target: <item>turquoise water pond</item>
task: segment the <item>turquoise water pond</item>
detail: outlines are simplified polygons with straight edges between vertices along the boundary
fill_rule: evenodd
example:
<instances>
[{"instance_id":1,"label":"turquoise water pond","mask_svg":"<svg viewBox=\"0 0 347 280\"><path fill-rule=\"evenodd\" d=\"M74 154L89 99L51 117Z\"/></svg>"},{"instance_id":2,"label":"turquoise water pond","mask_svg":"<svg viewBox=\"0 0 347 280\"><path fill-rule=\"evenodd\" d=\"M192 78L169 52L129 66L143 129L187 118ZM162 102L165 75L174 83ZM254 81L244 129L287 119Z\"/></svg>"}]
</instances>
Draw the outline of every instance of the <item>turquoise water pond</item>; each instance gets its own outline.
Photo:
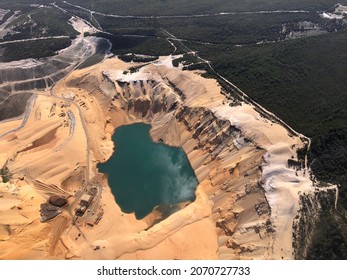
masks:
<instances>
[{"instance_id":1,"label":"turquoise water pond","mask_svg":"<svg viewBox=\"0 0 347 280\"><path fill-rule=\"evenodd\" d=\"M125 213L130 213L135 212L136 218L141 219L150 213L157 206L163 209L170 209L179 203L189 201L195 200L195 191L198 183L193 170L182 148L172 147L166 145L162 143L154 143L149 135L150 125L142 124L123 126L117 129L112 138L115 144L116 151L108 161L98 166L99 170L108 175L109 184L116 199L117 203Z\"/></svg>"}]
</instances>

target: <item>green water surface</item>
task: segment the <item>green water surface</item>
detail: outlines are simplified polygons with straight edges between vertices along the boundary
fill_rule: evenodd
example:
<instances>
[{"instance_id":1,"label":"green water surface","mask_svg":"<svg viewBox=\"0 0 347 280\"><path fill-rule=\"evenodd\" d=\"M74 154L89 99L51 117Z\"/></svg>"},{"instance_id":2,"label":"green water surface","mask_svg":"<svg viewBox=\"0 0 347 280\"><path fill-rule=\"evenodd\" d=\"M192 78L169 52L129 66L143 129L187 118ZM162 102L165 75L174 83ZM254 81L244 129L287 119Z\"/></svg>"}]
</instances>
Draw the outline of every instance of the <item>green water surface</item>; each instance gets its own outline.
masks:
<instances>
[{"instance_id":1,"label":"green water surface","mask_svg":"<svg viewBox=\"0 0 347 280\"><path fill-rule=\"evenodd\" d=\"M98 166L100 171L107 174L109 183L117 203L125 213L130 213L135 212L137 219L141 219L151 212L157 205L164 208L171 207L181 202L195 200L195 190L198 183L193 170L184 152L181 148L171 147L161 143L154 143L149 135L150 125L142 124L135 124L118 128L112 138L116 148L115 152L107 162Z\"/></svg>"}]
</instances>

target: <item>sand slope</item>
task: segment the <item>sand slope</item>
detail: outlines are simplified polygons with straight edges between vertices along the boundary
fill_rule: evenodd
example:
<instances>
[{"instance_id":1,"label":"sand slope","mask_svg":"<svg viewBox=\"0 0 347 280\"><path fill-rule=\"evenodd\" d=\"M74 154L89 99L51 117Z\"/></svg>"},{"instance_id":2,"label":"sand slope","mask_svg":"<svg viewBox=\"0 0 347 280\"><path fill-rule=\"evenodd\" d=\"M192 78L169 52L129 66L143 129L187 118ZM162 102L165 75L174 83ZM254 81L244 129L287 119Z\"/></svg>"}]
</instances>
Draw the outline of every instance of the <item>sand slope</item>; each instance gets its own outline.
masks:
<instances>
[{"instance_id":1,"label":"sand slope","mask_svg":"<svg viewBox=\"0 0 347 280\"><path fill-rule=\"evenodd\" d=\"M300 138L291 134L282 126L263 117L250 105L231 106L232 101L221 93L221 89L215 80L202 78L199 73L184 71L170 67L170 58L160 58L159 63L150 64L131 74L125 70L137 64L128 64L113 58L89 68L75 71L54 87L53 96L39 93L25 127L4 136L0 141L0 160L12 174L10 181L2 184L0 202L0 218L7 222L0 227L0 258L132 259L293 259L292 236L292 223L298 209L299 193L312 191L311 182L304 170L298 171L288 167L288 158L296 159L296 150L304 145ZM153 225L158 213L154 212L139 222L133 214L124 214L116 204L107 182L107 178L97 170L97 163L107 160L116 149L111 140L112 133L118 126L142 121L152 125L151 136L156 141L160 140L169 145L183 147L199 181L195 201L163 220ZM65 195L70 203L61 209L62 214L47 223L40 223L39 206L52 194ZM89 185L98 186L98 193L88 213L75 221L75 210L78 206L80 193ZM10 123L1 123L0 131L6 131L12 127ZM13 198L11 192L17 192Z\"/></svg>"}]
</instances>

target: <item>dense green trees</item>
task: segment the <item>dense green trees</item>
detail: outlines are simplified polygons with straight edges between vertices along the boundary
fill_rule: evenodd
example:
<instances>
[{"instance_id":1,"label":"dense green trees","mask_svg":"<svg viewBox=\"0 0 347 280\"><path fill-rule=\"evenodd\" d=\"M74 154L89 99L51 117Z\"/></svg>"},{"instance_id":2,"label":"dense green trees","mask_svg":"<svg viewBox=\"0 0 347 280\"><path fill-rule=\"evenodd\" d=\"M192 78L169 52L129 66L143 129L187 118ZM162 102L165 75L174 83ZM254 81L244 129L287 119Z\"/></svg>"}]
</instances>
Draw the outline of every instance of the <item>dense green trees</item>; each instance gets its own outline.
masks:
<instances>
[{"instance_id":1,"label":"dense green trees","mask_svg":"<svg viewBox=\"0 0 347 280\"><path fill-rule=\"evenodd\" d=\"M69 2L94 10L106 13L110 13L124 15L167 15L184 14L215 13L228 11L233 12L248 11L271 10L284 10L288 9L317 11L318 10L324 10L336 4L337 0L265 0L267 1L251 0L244 1L236 0L193 0L195 1L177 0L173 1L167 0L144 0L140 1L136 0L130 0L126 1L122 0L70 0ZM340 3L347 3L347 0L339 0Z\"/></svg>"},{"instance_id":2,"label":"dense green trees","mask_svg":"<svg viewBox=\"0 0 347 280\"><path fill-rule=\"evenodd\" d=\"M337 222L335 218L332 218L333 213L326 213L322 212L319 220L316 225L316 229L313 234L312 238L312 242L308 249L307 255L307 259L320 260L347 260L347 240L344 236L341 229L341 225Z\"/></svg>"},{"instance_id":3,"label":"dense green trees","mask_svg":"<svg viewBox=\"0 0 347 280\"><path fill-rule=\"evenodd\" d=\"M71 45L71 40L67 38L59 38L57 39L51 39L32 41L26 42L10 43L5 45L5 49L3 53L0 57L0 61L6 62L16 60L31 58L40 58L47 57L55 55L57 51L66 48Z\"/></svg>"}]
</instances>

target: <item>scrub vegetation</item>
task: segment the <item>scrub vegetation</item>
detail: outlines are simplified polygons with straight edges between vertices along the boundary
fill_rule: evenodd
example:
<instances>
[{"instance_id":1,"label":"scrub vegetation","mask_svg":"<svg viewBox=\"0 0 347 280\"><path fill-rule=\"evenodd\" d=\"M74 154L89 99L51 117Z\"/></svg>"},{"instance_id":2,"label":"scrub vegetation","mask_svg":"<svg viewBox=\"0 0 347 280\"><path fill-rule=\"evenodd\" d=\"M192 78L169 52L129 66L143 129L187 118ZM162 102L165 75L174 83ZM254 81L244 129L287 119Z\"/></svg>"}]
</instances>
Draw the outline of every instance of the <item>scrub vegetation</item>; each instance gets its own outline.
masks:
<instances>
[{"instance_id":1,"label":"scrub vegetation","mask_svg":"<svg viewBox=\"0 0 347 280\"><path fill-rule=\"evenodd\" d=\"M196 0L192 1L180 0L143 0L140 2L137 0L130 0L126 1L120 0L70 0L68 2L83 6L83 7L105 13L110 13L122 15L145 15L149 16L156 15L170 15L185 14L183 15L227 12L259 11L266 10L307 10L311 11L324 10L336 4L336 0L293 0L289 1L279 0L268 0L264 1L252 0L246 0L242 1L238 0ZM343 4L345 0L339 2Z\"/></svg>"},{"instance_id":2,"label":"scrub vegetation","mask_svg":"<svg viewBox=\"0 0 347 280\"><path fill-rule=\"evenodd\" d=\"M68 38L59 38L57 39L51 39L31 41L23 42L9 43L3 46L4 50L0 57L0 61L5 62L24 59L33 58L43 58L55 55L57 51L66 48L71 45L71 40Z\"/></svg>"}]
</instances>

